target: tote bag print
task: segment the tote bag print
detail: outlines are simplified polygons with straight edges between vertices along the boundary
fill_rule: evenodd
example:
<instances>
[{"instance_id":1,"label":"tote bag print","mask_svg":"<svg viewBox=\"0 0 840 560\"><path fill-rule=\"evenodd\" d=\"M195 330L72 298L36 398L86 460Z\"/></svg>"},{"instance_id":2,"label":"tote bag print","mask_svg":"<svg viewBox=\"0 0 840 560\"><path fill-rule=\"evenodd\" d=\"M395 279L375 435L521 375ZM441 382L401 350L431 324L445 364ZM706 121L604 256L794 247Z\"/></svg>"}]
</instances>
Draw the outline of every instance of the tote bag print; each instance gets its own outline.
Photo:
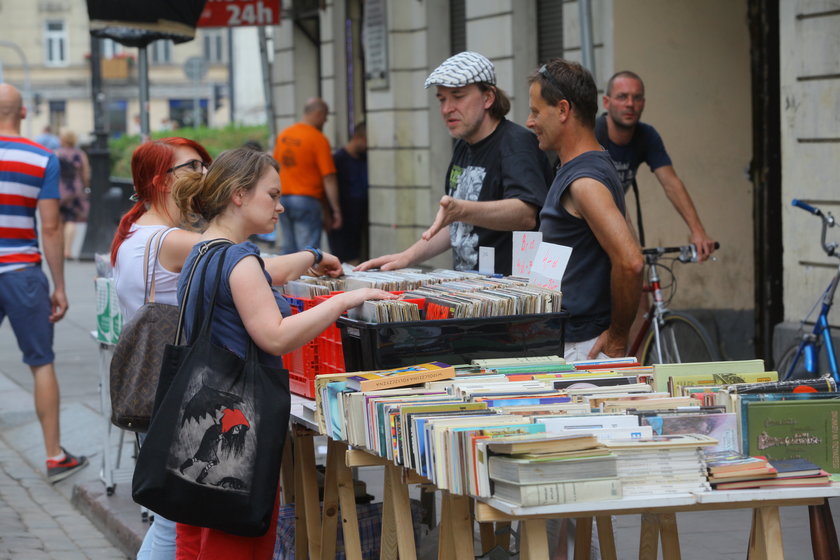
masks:
<instances>
[{"instance_id":1,"label":"tote bag print","mask_svg":"<svg viewBox=\"0 0 840 560\"><path fill-rule=\"evenodd\" d=\"M209 369L201 374L192 376L181 404L179 422L175 429L175 437L169 453L168 468L188 480L201 484L213 485L227 490L249 492L252 486L257 445L255 427L259 421L256 411L249 401L219 382Z\"/></svg>"}]
</instances>

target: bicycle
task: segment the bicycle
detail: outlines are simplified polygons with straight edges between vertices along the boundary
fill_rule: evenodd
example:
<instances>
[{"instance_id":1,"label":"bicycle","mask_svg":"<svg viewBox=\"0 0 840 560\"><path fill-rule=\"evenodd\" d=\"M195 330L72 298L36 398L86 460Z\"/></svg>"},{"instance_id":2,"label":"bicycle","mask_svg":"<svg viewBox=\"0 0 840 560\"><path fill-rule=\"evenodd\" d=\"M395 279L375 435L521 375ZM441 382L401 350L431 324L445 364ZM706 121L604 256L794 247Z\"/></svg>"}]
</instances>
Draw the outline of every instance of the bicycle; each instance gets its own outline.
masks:
<instances>
[{"instance_id":1,"label":"bicycle","mask_svg":"<svg viewBox=\"0 0 840 560\"><path fill-rule=\"evenodd\" d=\"M778 372L785 372L782 380L819 377L820 373L821 354L824 352L829 371L835 382L840 383L840 373L829 326L828 317L840 279L840 264L838 270L821 296L800 323L800 339L783 353L778 365ZM793 199L792 204L822 219L821 244L823 251L830 257L840 258L839 242L826 243L827 230L837 225L835 219L830 212L826 214L817 208L797 199ZM811 332L804 332L806 323L815 310L821 304L820 312Z\"/></svg>"},{"instance_id":2,"label":"bicycle","mask_svg":"<svg viewBox=\"0 0 840 560\"><path fill-rule=\"evenodd\" d=\"M642 291L653 294L653 301L644 322L631 347L629 355L637 356L641 364L719 361L719 353L709 334L699 321L689 314L669 309L668 305L676 292L676 276L670 267L660 262L666 254L678 254L671 260L686 263L698 262L698 254L695 245L675 247L662 247L646 248L642 250L648 272L648 283ZM666 302L663 298L663 287L660 280L659 268L671 274L671 282L665 289L670 288L670 296ZM720 246L716 242L715 249Z\"/></svg>"}]
</instances>

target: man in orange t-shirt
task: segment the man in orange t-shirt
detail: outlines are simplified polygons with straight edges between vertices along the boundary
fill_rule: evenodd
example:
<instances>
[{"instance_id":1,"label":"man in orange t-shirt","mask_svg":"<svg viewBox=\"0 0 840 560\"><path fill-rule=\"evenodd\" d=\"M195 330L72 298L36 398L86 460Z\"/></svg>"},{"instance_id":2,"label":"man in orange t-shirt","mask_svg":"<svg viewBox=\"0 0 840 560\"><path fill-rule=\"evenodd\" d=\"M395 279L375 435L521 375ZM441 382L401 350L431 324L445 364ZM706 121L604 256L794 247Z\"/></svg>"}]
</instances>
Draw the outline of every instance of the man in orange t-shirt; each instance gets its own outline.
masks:
<instances>
[{"instance_id":1,"label":"man in orange t-shirt","mask_svg":"<svg viewBox=\"0 0 840 560\"><path fill-rule=\"evenodd\" d=\"M282 235L282 254L289 254L303 250L308 247L316 248L320 246L321 232L324 226L332 230L340 228L342 223L335 168L328 140L321 131L327 119L328 106L321 98L312 98L305 104L302 121L285 128L277 137L273 155L280 165L280 177L282 193L281 202L285 210L280 216ZM329 209L328 224L322 224L322 203L325 199Z\"/></svg>"}]
</instances>

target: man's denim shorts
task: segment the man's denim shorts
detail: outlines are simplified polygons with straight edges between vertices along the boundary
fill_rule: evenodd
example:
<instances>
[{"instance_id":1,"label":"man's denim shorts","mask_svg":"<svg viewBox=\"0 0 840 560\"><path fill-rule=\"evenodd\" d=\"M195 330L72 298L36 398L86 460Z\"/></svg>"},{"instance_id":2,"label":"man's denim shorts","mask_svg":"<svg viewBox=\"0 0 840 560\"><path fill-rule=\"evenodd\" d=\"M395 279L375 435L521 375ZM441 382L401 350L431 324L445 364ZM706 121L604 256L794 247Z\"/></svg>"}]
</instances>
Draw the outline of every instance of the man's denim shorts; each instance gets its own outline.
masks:
<instances>
[{"instance_id":1,"label":"man's denim shorts","mask_svg":"<svg viewBox=\"0 0 840 560\"><path fill-rule=\"evenodd\" d=\"M19 347L23 353L23 362L31 366L41 366L54 362L53 342L54 326L49 320L51 305L48 279L39 265L23 268L0 274L0 324L7 317L16 336Z\"/></svg>"}]
</instances>

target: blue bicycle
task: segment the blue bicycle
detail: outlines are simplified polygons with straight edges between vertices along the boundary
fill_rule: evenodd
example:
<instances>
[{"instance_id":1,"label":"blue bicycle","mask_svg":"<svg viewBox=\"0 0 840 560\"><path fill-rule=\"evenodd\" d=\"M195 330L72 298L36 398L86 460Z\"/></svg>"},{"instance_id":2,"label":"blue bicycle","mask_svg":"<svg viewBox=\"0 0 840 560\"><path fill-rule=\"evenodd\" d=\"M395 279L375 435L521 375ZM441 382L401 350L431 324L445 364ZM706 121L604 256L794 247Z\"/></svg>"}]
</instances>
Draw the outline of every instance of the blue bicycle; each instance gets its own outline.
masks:
<instances>
[{"instance_id":1,"label":"blue bicycle","mask_svg":"<svg viewBox=\"0 0 840 560\"><path fill-rule=\"evenodd\" d=\"M820 298L814 305L800 324L801 339L783 353L778 365L778 371L783 374L783 379L814 378L830 372L835 382L840 383L840 374L832 340L828 317L840 279L840 264L837 272ZM819 209L795 198L791 204L820 217L822 222L821 244L824 252L830 257L840 258L839 243L826 241L827 230L836 225L835 219L830 212L824 213ZM806 323L818 306L822 307L811 331L806 333ZM825 367L826 363L828 368L826 373Z\"/></svg>"}]
</instances>

